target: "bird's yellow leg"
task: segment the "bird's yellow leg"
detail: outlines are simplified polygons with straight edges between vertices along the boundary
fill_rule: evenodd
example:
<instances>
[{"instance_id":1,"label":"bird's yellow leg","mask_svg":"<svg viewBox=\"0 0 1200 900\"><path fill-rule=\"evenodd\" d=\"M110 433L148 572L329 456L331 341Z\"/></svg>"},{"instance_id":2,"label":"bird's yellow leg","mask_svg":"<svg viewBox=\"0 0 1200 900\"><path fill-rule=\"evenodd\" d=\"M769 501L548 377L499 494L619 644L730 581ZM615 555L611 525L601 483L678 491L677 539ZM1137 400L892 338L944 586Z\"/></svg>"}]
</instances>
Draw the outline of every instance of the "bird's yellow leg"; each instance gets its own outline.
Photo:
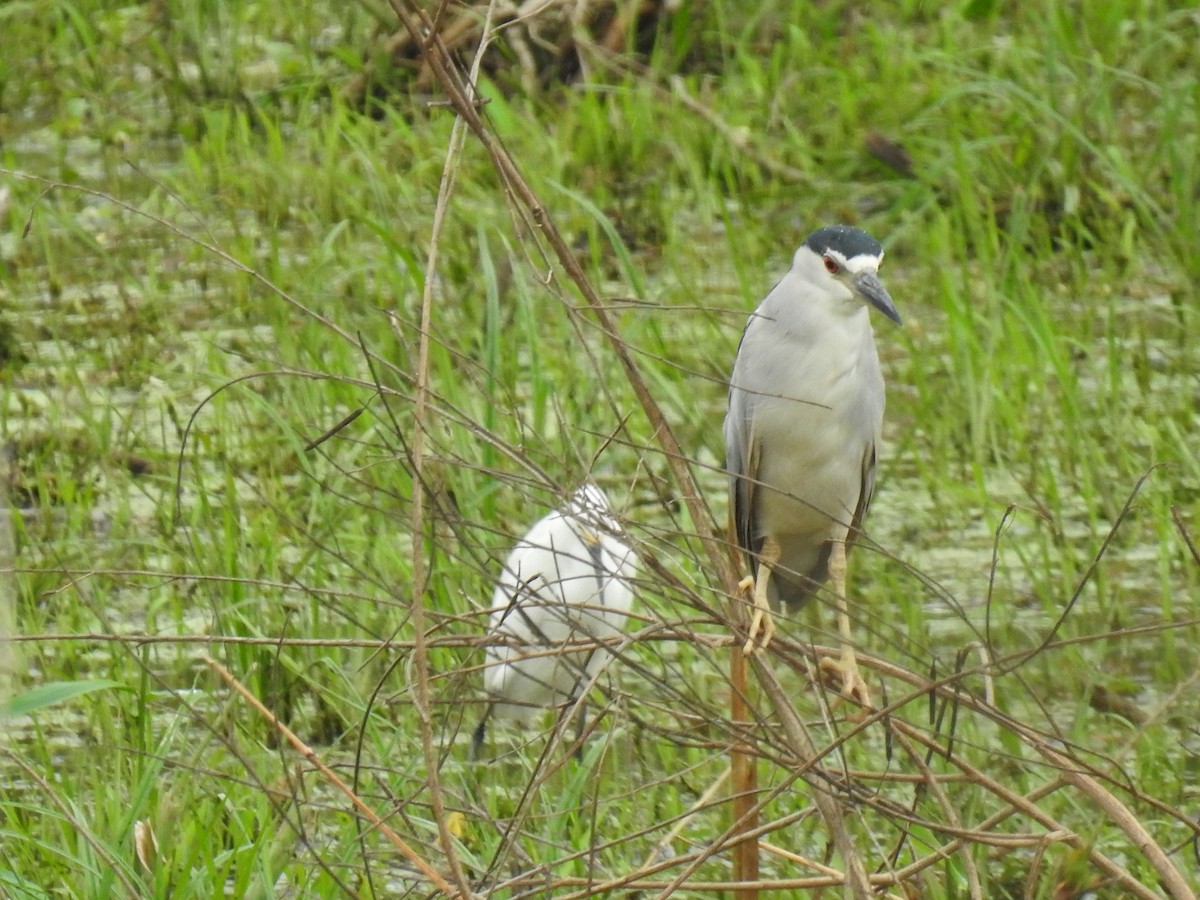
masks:
<instances>
[{"instance_id":1,"label":"bird's yellow leg","mask_svg":"<svg viewBox=\"0 0 1200 900\"><path fill-rule=\"evenodd\" d=\"M838 619L841 649L839 661L823 658L818 665L823 673L833 676L841 685L839 692L842 697L854 700L866 709L873 709L868 687L858 669L851 627L851 621L846 593L846 579L847 571L845 541L835 541L832 546L828 568L830 580L837 597Z\"/></svg>"},{"instance_id":2,"label":"bird's yellow leg","mask_svg":"<svg viewBox=\"0 0 1200 900\"><path fill-rule=\"evenodd\" d=\"M753 585L753 611L747 640L742 651L748 655L765 650L775 633L775 625L769 604L767 589L770 576L781 555L781 550L777 542L771 538L766 538L760 550L757 578L743 580L740 587L746 589Z\"/></svg>"}]
</instances>

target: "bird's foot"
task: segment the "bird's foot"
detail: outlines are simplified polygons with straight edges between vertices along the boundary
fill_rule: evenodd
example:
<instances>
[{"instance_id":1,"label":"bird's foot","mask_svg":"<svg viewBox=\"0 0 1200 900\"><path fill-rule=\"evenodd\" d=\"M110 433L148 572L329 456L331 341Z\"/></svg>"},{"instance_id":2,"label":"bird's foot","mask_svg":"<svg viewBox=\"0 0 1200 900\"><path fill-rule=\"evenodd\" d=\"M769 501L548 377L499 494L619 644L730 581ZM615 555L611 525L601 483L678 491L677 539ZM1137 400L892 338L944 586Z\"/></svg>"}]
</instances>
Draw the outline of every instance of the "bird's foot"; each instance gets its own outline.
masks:
<instances>
[{"instance_id":1,"label":"bird's foot","mask_svg":"<svg viewBox=\"0 0 1200 900\"><path fill-rule=\"evenodd\" d=\"M860 710L848 716L853 721L862 721L874 708L867 683L860 673L854 653L845 653L837 660L825 656L818 661L818 668L823 684L839 692L835 705L845 700L849 700L860 706Z\"/></svg>"},{"instance_id":2,"label":"bird's foot","mask_svg":"<svg viewBox=\"0 0 1200 900\"><path fill-rule=\"evenodd\" d=\"M754 606L747 638L742 652L747 656L764 651L775 634L775 623L764 593L758 590L754 577L748 575L738 585L740 591L751 595L747 598Z\"/></svg>"}]
</instances>

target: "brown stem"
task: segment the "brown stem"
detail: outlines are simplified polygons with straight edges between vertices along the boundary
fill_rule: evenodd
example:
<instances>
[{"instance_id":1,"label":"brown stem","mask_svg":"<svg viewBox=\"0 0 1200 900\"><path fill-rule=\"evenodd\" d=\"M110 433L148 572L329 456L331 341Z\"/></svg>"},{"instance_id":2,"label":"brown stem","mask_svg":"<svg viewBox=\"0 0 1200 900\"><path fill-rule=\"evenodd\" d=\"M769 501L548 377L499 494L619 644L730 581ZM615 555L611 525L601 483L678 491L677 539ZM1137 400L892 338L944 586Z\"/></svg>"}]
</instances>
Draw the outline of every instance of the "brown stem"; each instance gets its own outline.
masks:
<instances>
[{"instance_id":1,"label":"brown stem","mask_svg":"<svg viewBox=\"0 0 1200 900\"><path fill-rule=\"evenodd\" d=\"M312 749L284 724L227 669L220 663L206 655L202 658L225 682L261 715L338 790L349 799L356 809L420 871L433 885L450 897L459 893L419 854L395 832L342 781L339 776L326 766Z\"/></svg>"}]
</instances>

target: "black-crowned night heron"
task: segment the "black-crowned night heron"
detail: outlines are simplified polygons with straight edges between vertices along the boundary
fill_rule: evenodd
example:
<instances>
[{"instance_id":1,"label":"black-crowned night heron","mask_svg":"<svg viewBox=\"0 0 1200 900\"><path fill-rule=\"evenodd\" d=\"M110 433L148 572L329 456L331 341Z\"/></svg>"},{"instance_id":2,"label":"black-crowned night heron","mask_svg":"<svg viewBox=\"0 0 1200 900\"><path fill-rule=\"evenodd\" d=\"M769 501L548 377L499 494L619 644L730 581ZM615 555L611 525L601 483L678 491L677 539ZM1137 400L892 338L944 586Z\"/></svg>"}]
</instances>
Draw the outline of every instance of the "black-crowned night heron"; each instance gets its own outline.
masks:
<instances>
[{"instance_id":1,"label":"black-crowned night heron","mask_svg":"<svg viewBox=\"0 0 1200 900\"><path fill-rule=\"evenodd\" d=\"M494 591L488 636L495 641L488 648L485 687L491 705L474 732L473 748L477 752L484 739L489 715L526 721L545 708L563 706L579 698L614 655L604 645L564 650L571 642L604 641L622 633L633 597L638 558L626 543L603 490L587 482L574 493L562 511L553 511L534 525L508 556Z\"/></svg>"},{"instance_id":2,"label":"black-crowned night heron","mask_svg":"<svg viewBox=\"0 0 1200 900\"><path fill-rule=\"evenodd\" d=\"M823 661L840 679L842 693L870 706L869 694L857 668L846 596L846 556L859 533L872 497L885 401L885 391L868 311L873 306L897 324L901 317L877 273L884 254L880 243L858 228L838 224L816 230L795 253L791 269L749 317L734 364L724 429L730 478L731 510L738 542L750 559L755 578L743 581L743 590L753 585L754 607L746 653L765 648L773 635L772 604L792 611L829 580L837 597L841 646L840 662Z\"/></svg>"}]
</instances>

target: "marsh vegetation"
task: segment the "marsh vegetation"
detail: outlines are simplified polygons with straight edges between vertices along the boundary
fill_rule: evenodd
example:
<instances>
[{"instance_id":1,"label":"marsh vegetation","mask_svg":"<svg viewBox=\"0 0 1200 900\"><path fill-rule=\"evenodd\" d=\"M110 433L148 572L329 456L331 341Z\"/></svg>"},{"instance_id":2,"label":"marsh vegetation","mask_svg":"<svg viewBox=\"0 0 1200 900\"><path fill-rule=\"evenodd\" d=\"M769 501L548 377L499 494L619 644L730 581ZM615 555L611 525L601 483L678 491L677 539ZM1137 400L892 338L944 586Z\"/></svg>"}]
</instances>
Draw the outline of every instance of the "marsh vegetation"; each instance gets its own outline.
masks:
<instances>
[{"instance_id":1,"label":"marsh vegetation","mask_svg":"<svg viewBox=\"0 0 1200 900\"><path fill-rule=\"evenodd\" d=\"M478 78L482 123L542 205L533 213L470 128L457 133L442 83L386 41L403 26L384 4L33 2L0 7L0 422L12 548L2 541L9 704L0 720L0 894L17 897L430 896L437 876L490 896L697 895L730 887L729 746L741 740L758 756L763 888L834 885L847 866L812 804L815 789L835 795L862 864L889 896L1185 896L1199 881L1200 443L1200 83L1195 64L1200 14L1165 3L898 4L677 2L631 22L615 48L610 20L567 30L572 66L543 63L537 22L492 23ZM831 598L786 623L765 661L821 755L803 766L779 696L752 681L748 731L730 721L728 588L718 576L727 520L721 427L729 369L745 319L812 228L853 221L885 240L888 284L906 327L876 327L889 391L884 448L868 538L850 560L861 662L889 713L851 724L804 675L818 648L837 643ZM483 633L498 568L515 540L589 476L604 488L641 559L633 623L613 675L592 693L582 753L573 756L574 724L547 715L540 729L497 731L484 763L469 760L470 735L482 712ZM335 788L333 772L406 843L408 855ZM548 221L600 302L589 303L551 242ZM686 490L653 408L677 440L695 495ZM478 46L464 42L453 58L466 73ZM300 754L278 724L314 751Z\"/></svg>"}]
</instances>

